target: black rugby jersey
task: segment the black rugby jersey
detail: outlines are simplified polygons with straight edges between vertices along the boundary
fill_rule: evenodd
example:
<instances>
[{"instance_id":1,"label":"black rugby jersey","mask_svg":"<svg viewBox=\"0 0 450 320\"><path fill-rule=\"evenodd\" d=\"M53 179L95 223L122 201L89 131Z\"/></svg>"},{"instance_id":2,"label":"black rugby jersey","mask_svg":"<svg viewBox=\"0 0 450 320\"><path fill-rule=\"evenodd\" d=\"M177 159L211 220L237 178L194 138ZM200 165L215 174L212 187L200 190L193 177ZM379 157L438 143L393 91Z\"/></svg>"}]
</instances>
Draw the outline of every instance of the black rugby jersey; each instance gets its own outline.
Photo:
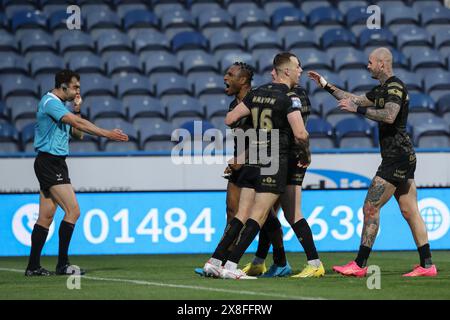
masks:
<instances>
[{"instance_id":1,"label":"black rugby jersey","mask_svg":"<svg viewBox=\"0 0 450 320\"><path fill-rule=\"evenodd\" d=\"M252 124L250 116L243 118L239 120L235 126L234 125L233 130L239 128L245 131L250 128L252 128ZM236 98L230 103L229 108L229 112L233 110L239 103L238 99ZM234 137L234 155L235 159L238 155L237 154L237 139L238 138ZM247 149L247 145L245 148Z\"/></svg>"},{"instance_id":2,"label":"black rugby jersey","mask_svg":"<svg viewBox=\"0 0 450 320\"><path fill-rule=\"evenodd\" d=\"M379 109L384 108L385 104L389 102L393 102L400 105L400 109L393 124L389 124L384 122L378 122L379 132L379 139L382 158L390 158L414 154L414 148L410 138L407 133L406 128L409 105L409 98L406 86L399 78L392 76L382 85L378 85L365 95L370 101L374 102L375 108Z\"/></svg>"},{"instance_id":3,"label":"black rugby jersey","mask_svg":"<svg viewBox=\"0 0 450 320\"><path fill-rule=\"evenodd\" d=\"M307 94L306 90L298 85L291 89L291 90L288 94L292 101L292 109L298 109L301 113L302 119L306 128L307 121L311 111L311 104ZM293 155L298 156L301 148L295 141L293 133L291 128L290 133L291 137L291 149L290 154Z\"/></svg>"},{"instance_id":4,"label":"black rugby jersey","mask_svg":"<svg viewBox=\"0 0 450 320\"><path fill-rule=\"evenodd\" d=\"M269 83L261 86L249 92L244 99L244 103L251 113L252 126L256 131L259 136L263 131L267 132L267 141L264 141L257 137L257 141L251 141L250 148L261 146L265 143L270 157L271 143L278 143L279 151L280 155L288 155L290 147L290 139L289 132L291 129L287 117L288 114L297 110L292 108L292 101L288 96L289 88L284 84ZM272 141L271 130L277 129L279 133L279 141Z\"/></svg>"}]
</instances>

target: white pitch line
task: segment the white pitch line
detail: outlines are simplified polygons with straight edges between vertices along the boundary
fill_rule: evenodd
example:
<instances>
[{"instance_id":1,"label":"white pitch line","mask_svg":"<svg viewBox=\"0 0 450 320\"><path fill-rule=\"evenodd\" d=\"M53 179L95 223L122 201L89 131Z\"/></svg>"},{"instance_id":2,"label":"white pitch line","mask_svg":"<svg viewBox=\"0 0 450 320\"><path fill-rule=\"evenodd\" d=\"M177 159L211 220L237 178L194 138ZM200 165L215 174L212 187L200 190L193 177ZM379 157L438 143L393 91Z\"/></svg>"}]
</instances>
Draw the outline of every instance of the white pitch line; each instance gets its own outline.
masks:
<instances>
[{"instance_id":1,"label":"white pitch line","mask_svg":"<svg viewBox=\"0 0 450 320\"><path fill-rule=\"evenodd\" d=\"M142 280L122 279L110 278L106 278L87 276L81 276L82 279L94 280L95 281L118 282L140 285L153 286L185 289L196 290L211 291L216 292L236 294L268 297L281 299L302 300L325 300L324 298L316 297L310 297L294 296L279 294L275 294L260 292L241 290L224 289L207 287L201 286L179 285L163 283L155 282L151 282ZM0 271L14 272L19 273L24 273L24 270L16 269L4 268L0 268ZM252 280L246 280L248 281L252 281ZM245 280L241 280L242 281L247 281Z\"/></svg>"}]
</instances>

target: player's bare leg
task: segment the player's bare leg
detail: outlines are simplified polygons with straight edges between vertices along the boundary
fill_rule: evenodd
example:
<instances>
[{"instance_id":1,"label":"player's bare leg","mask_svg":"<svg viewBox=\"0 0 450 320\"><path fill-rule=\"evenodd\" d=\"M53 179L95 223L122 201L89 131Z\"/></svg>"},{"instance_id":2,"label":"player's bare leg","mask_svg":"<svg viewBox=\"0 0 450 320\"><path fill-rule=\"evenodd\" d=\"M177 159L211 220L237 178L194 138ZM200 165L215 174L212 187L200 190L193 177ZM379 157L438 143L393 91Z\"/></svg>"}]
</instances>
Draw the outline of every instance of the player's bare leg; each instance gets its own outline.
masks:
<instances>
[{"instance_id":1,"label":"player's bare leg","mask_svg":"<svg viewBox=\"0 0 450 320\"><path fill-rule=\"evenodd\" d=\"M68 257L68 251L75 225L80 215L80 209L73 188L71 184L62 184L53 186L50 189L51 196L58 205L64 210L65 214L59 228L59 246L58 261L56 269L56 274L70 274L75 271L71 269ZM82 270L81 273L85 273Z\"/></svg>"},{"instance_id":2,"label":"player's bare leg","mask_svg":"<svg viewBox=\"0 0 450 320\"><path fill-rule=\"evenodd\" d=\"M241 188L239 187L235 184L231 182L228 182L227 186L226 207L227 220L227 224L236 216L238 209L240 196Z\"/></svg>"},{"instance_id":3,"label":"player's bare leg","mask_svg":"<svg viewBox=\"0 0 450 320\"><path fill-rule=\"evenodd\" d=\"M344 266L334 266L333 270L342 274L362 277L366 275L367 269L366 265L373 245L379 230L380 212L381 207L393 196L396 189L394 185L381 178L376 175L373 179L366 196L363 208L364 218L361 239L361 244L356 259Z\"/></svg>"},{"instance_id":4,"label":"player's bare leg","mask_svg":"<svg viewBox=\"0 0 450 320\"><path fill-rule=\"evenodd\" d=\"M57 208L56 202L50 197L46 197L42 191L40 192L39 207L39 216L37 221L33 229L31 239L31 247L28 265L26 269L25 276L47 276L52 274L49 271L41 267L40 260L42 249L46 241L50 226L53 221L54 216Z\"/></svg>"},{"instance_id":5,"label":"player's bare leg","mask_svg":"<svg viewBox=\"0 0 450 320\"><path fill-rule=\"evenodd\" d=\"M416 185L413 179L409 179L408 181L398 187L395 193L395 197L399 205L402 214L406 221L407 221L413 235L419 253L420 261L420 266L418 266L411 272L404 276L434 276L438 274L436 268L432 263L430 246L428 242L428 237L425 224L420 214L417 201L417 192Z\"/></svg>"}]
</instances>

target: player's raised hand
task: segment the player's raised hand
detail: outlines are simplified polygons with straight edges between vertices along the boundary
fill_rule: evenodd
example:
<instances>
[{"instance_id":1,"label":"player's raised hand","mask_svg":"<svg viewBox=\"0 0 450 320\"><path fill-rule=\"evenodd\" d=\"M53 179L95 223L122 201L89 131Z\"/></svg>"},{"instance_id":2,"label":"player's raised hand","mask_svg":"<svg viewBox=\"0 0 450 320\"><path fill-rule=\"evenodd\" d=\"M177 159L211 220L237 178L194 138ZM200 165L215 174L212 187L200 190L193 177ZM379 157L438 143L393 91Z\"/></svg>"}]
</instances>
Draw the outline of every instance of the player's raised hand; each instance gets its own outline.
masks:
<instances>
[{"instance_id":1,"label":"player's raised hand","mask_svg":"<svg viewBox=\"0 0 450 320\"><path fill-rule=\"evenodd\" d=\"M118 141L128 141L128 135L127 135L120 129L116 129L118 128L111 130L108 135L107 138L111 140Z\"/></svg>"},{"instance_id":2,"label":"player's raised hand","mask_svg":"<svg viewBox=\"0 0 450 320\"><path fill-rule=\"evenodd\" d=\"M321 87L321 88L325 88L325 87L328 83L326 79L318 73L314 71L308 71L308 74L309 78L315 81L317 85Z\"/></svg>"}]
</instances>

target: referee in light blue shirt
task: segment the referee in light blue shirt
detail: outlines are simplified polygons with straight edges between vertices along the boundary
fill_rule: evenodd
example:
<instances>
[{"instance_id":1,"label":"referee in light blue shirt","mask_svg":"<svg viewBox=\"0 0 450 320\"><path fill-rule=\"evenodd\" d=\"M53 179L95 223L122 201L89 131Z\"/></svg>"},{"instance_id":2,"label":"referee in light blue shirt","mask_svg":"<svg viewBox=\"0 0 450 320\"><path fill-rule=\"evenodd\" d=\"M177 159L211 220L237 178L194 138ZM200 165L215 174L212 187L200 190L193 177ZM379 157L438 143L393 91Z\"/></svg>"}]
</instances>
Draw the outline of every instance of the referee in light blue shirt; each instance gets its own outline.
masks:
<instances>
[{"instance_id":1,"label":"referee in light blue shirt","mask_svg":"<svg viewBox=\"0 0 450 320\"><path fill-rule=\"evenodd\" d=\"M34 164L34 168L40 187L39 217L34 227L31 237L31 248L29 262L25 272L25 276L47 276L53 274L40 265L41 252L44 245L56 210L59 205L64 210L65 214L59 229L59 248L58 261L55 273L59 275L71 274L75 271L68 260L68 250L75 224L80 215L80 209L70 181L68 170L65 160L69 153L69 135L75 138L83 139L83 132L117 141L128 141L128 136L119 129L105 130L80 117L80 109L82 101L80 94L80 75L70 70L62 70L55 74L55 89L43 96L38 106L34 145L38 153ZM73 102L73 113L68 109L65 104L68 101Z\"/></svg>"}]
</instances>

